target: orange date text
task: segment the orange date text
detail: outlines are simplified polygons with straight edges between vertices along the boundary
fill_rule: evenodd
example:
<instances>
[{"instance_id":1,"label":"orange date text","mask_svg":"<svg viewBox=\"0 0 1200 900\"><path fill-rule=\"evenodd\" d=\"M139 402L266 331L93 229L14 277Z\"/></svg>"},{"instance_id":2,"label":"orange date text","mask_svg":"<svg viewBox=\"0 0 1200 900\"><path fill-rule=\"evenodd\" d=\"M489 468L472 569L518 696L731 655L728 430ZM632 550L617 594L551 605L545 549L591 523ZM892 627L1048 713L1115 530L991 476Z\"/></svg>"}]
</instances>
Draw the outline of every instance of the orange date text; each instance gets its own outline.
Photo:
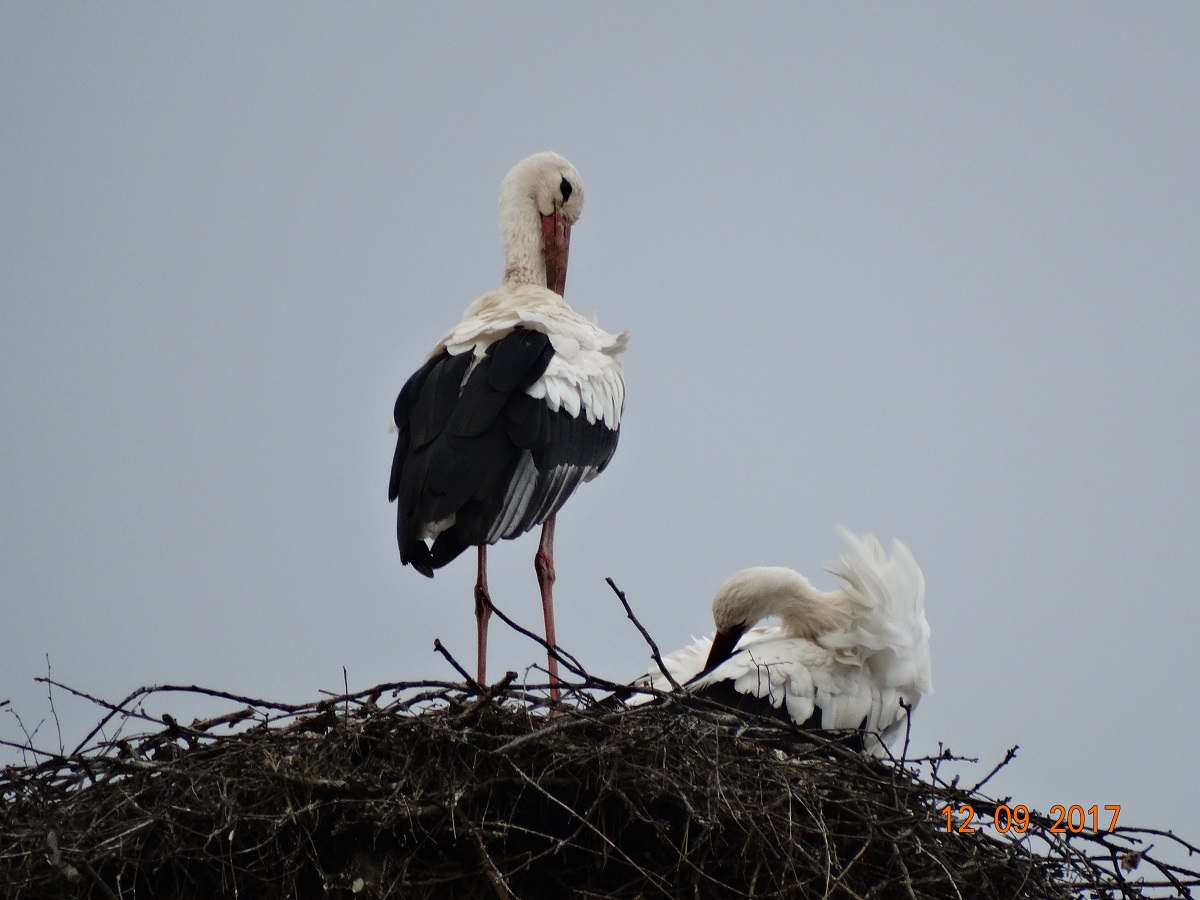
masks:
<instances>
[{"instance_id":1,"label":"orange date text","mask_svg":"<svg viewBox=\"0 0 1200 900\"><path fill-rule=\"evenodd\" d=\"M1085 808L1078 804L1067 807L1057 803L1050 810L1048 831L1055 834L1080 833L1086 830L1095 832L1115 830L1121 807L1117 805L1093 806ZM1023 805L1013 806L1001 805L996 807L991 817L991 824L998 832L1023 834L1029 829L1031 821L1029 809ZM947 832L974 833L978 830L973 823L977 821L977 814L973 807L966 803L956 807L947 805L941 812L946 818Z\"/></svg>"}]
</instances>

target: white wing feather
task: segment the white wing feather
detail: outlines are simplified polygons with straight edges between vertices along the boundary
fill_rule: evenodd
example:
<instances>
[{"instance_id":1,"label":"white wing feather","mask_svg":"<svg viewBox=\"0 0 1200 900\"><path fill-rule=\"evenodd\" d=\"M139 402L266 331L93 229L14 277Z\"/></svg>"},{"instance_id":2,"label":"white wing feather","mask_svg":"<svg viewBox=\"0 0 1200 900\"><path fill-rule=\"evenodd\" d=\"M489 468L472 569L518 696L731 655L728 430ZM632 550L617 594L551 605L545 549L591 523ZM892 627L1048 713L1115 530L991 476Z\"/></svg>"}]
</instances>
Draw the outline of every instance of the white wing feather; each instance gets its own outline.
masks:
<instances>
[{"instance_id":1,"label":"white wing feather","mask_svg":"<svg viewBox=\"0 0 1200 900\"><path fill-rule=\"evenodd\" d=\"M822 636L821 643L827 647L849 653L862 661L882 688L893 690L913 706L922 695L932 692L929 642L930 628L924 614L925 583L923 574L908 547L894 539L890 558L873 534L859 538L840 525L838 532L850 549L827 566L827 570L843 579L853 608L852 627L846 631Z\"/></svg>"},{"instance_id":2,"label":"white wing feather","mask_svg":"<svg viewBox=\"0 0 1200 900\"><path fill-rule=\"evenodd\" d=\"M702 671L711 648L712 637L698 638L691 644L662 658L665 667L677 684L684 685ZM670 681L656 664L652 671L634 681L635 686L651 688L660 691L671 691ZM640 705L654 698L650 694L635 694L626 701L627 705Z\"/></svg>"},{"instance_id":3,"label":"white wing feather","mask_svg":"<svg viewBox=\"0 0 1200 900\"><path fill-rule=\"evenodd\" d=\"M619 427L624 401L624 383L620 356L628 345L628 332L612 335L602 330L594 322L572 310L559 295L545 288L532 285L507 285L478 299L465 311L462 321L446 333L427 358L433 358L445 350L455 355L469 351L479 359L491 344L521 327L539 331L550 336L555 353L545 373L527 392L530 396L545 400L553 412L563 408L572 416L584 414L589 422L600 420L611 429Z\"/></svg>"},{"instance_id":4,"label":"white wing feather","mask_svg":"<svg viewBox=\"0 0 1200 900\"><path fill-rule=\"evenodd\" d=\"M784 704L793 721L804 723L819 707L823 729L853 729L865 725L867 750L880 755L903 730L907 714L904 707L915 708L921 697L931 691L929 627L924 615L924 578L909 549L899 541L894 541L890 559L874 536L859 538L843 527L837 530L850 548L826 568L845 581L854 612L850 628L822 635L817 642L789 635L781 626L751 628L741 639L732 657L699 679L713 642L709 636L663 658L664 665L678 683L693 691L727 680L741 693L759 697L777 708ZM670 691L670 684L658 666L634 684ZM649 694L636 694L627 702L635 706L652 698Z\"/></svg>"}]
</instances>

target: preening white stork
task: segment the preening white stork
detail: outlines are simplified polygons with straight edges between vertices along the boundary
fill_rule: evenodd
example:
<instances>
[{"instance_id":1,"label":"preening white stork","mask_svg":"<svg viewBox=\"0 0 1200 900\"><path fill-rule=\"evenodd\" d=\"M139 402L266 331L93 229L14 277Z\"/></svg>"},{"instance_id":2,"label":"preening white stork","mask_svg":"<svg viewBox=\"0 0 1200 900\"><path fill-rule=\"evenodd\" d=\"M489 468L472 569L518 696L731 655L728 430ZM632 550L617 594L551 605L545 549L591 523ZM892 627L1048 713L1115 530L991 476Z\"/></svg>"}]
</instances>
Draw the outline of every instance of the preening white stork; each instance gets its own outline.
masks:
<instances>
[{"instance_id":1,"label":"preening white stork","mask_svg":"<svg viewBox=\"0 0 1200 900\"><path fill-rule=\"evenodd\" d=\"M819 591L800 573L781 567L749 568L732 575L718 590L712 604L717 633L663 658L664 666L685 689L769 713L777 710L805 729L859 729L863 748L878 754L904 730L907 714L932 687L928 624L924 614L924 577L907 546L894 540L890 557L873 534L860 538L845 528L837 529L849 549L825 568L846 583L830 592ZM669 681L657 667L637 683L670 691ZM779 626L753 627L769 615L781 618ZM631 697L630 703L647 702L646 694Z\"/></svg>"},{"instance_id":2,"label":"preening white stork","mask_svg":"<svg viewBox=\"0 0 1200 900\"><path fill-rule=\"evenodd\" d=\"M548 644L555 646L552 600L554 516L577 487L604 470L616 449L624 400L624 385L620 359L629 334L610 335L569 307L563 299L571 228L583 210L584 188L579 172L558 153L539 153L518 163L502 182L499 207L505 266L503 286L471 303L459 324L447 332L400 391L393 415L398 434L388 498L398 501L397 535L401 560L429 577L472 545L479 547L476 592L479 682L485 683L487 628L491 610L486 574L486 546L544 525L535 563L541 593ZM558 668L552 654L549 663L552 696L558 698Z\"/></svg>"}]
</instances>

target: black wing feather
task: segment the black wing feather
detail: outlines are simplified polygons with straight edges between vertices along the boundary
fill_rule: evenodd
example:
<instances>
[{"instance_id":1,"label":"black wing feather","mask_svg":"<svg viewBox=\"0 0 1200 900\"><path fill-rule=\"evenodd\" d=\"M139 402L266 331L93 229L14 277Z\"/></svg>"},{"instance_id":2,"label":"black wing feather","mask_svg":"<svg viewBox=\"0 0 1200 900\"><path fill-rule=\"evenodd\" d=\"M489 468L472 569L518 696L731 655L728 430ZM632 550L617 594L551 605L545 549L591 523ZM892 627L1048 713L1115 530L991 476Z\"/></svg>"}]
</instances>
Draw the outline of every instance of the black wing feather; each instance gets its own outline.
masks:
<instances>
[{"instance_id":1,"label":"black wing feather","mask_svg":"<svg viewBox=\"0 0 1200 900\"><path fill-rule=\"evenodd\" d=\"M525 390L544 374L554 354L548 335L537 331L519 328L503 339L492 345L488 355L492 362L489 377L490 383L495 390L507 393Z\"/></svg>"},{"instance_id":2,"label":"black wing feather","mask_svg":"<svg viewBox=\"0 0 1200 900\"><path fill-rule=\"evenodd\" d=\"M535 527L557 513L582 482L604 470L614 454L619 436L619 429L609 429L602 421L588 422L585 416L572 416L564 410L551 411L542 404L546 412L539 438L531 448L533 462L538 474L535 487L524 512L514 526L498 537L514 537Z\"/></svg>"},{"instance_id":3,"label":"black wing feather","mask_svg":"<svg viewBox=\"0 0 1200 900\"><path fill-rule=\"evenodd\" d=\"M590 422L583 416L574 417L561 409L549 414L549 438L543 442L539 451L535 451L535 461L540 471L562 465L581 465L593 468L598 472L602 471L614 455L620 431L607 427L602 421Z\"/></svg>"},{"instance_id":4,"label":"black wing feather","mask_svg":"<svg viewBox=\"0 0 1200 900\"><path fill-rule=\"evenodd\" d=\"M551 412L545 401L524 393L545 373L555 352L548 335L521 327L492 344L472 369L473 353L444 353L424 365L406 384L395 404L399 434L388 497L399 500L397 534L402 560L428 575L463 552L466 547L518 536L553 516L579 484L605 468L615 451L619 431L560 410ZM430 547L419 537L429 525L454 516L454 524L440 533Z\"/></svg>"},{"instance_id":5,"label":"black wing feather","mask_svg":"<svg viewBox=\"0 0 1200 900\"><path fill-rule=\"evenodd\" d=\"M442 360L438 357L428 361L410 377L401 390L394 406L393 420L399 432L396 451L394 456L389 488L389 502L396 500L398 495L401 473L407 454L410 438L410 422L413 409L431 370Z\"/></svg>"},{"instance_id":6,"label":"black wing feather","mask_svg":"<svg viewBox=\"0 0 1200 900\"><path fill-rule=\"evenodd\" d=\"M513 395L505 408L506 430L510 440L518 447L529 450L541 448L548 439L550 410L542 400L533 398L526 394Z\"/></svg>"},{"instance_id":7,"label":"black wing feather","mask_svg":"<svg viewBox=\"0 0 1200 900\"><path fill-rule=\"evenodd\" d=\"M471 353L455 355L444 354L437 358L421 388L411 414L411 433L410 442L413 449L418 450L428 445L442 433L455 408L464 377L471 362Z\"/></svg>"}]
</instances>

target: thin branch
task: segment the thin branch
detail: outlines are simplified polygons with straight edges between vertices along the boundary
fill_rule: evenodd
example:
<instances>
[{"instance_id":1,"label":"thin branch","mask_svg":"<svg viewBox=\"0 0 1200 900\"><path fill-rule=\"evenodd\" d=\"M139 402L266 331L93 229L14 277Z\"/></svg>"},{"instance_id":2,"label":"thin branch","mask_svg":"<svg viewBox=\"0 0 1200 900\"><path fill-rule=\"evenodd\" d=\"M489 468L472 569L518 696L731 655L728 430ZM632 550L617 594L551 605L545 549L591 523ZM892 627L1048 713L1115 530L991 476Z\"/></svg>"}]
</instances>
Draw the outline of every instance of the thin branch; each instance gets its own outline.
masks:
<instances>
[{"instance_id":1,"label":"thin branch","mask_svg":"<svg viewBox=\"0 0 1200 900\"><path fill-rule=\"evenodd\" d=\"M633 612L624 592L619 589L612 578L608 577L606 582L618 597L623 606L627 616L634 624L650 648L653 659L666 678L673 691L679 691L683 689L666 666L656 643L637 617Z\"/></svg>"},{"instance_id":2,"label":"thin branch","mask_svg":"<svg viewBox=\"0 0 1200 900\"><path fill-rule=\"evenodd\" d=\"M435 638L434 645L434 650L444 657L449 663L459 674L470 689L474 692L482 691L482 687L476 680L471 677L467 671L453 656L445 647L440 640Z\"/></svg>"},{"instance_id":3,"label":"thin branch","mask_svg":"<svg viewBox=\"0 0 1200 900\"><path fill-rule=\"evenodd\" d=\"M1121 826L1113 832L1054 835L1049 817L1032 811L1026 835L948 834L944 808L971 804L984 824L1003 802L978 792L1017 752L1016 746L968 792L944 775L973 761L942 749L932 757L907 758L908 726L899 760L869 756L773 716L736 711L684 691L645 690L663 701L631 709L593 704L589 693L611 686L580 669L576 706L559 705L557 719L537 714L545 697L510 673L491 687L475 684L438 643L464 682L388 683L351 694L343 671L343 694L296 705L262 703L223 692L167 686L140 690L118 705L93 699L122 740L110 740L74 754L48 753L14 743L38 762L0 770L0 881L25 896L41 896L43 884L81 878L72 888L98 896L141 895L176 871L217 873L228 893L248 896L269 876L273 894L297 896L296 884L319 867L331 835L372 834L372 853L355 858L354 868L375 895L386 887L399 896L567 896L602 871L605 897L689 896L774 897L829 894L852 898L1101 896L1133 900L1155 886L1185 897L1200 885L1200 873L1155 857L1155 845L1200 855L1200 849L1170 832ZM142 710L143 698L162 690L237 699L239 709L185 726L163 712L164 728ZM157 726L150 735L122 735L131 722ZM251 718L258 727L215 733ZM89 695L50 680L46 683L87 699ZM383 709L375 701L389 691L396 697Z\"/></svg>"},{"instance_id":4,"label":"thin branch","mask_svg":"<svg viewBox=\"0 0 1200 900\"><path fill-rule=\"evenodd\" d=\"M65 755L65 747L63 742L61 725L54 702L53 693L53 682L50 680L51 676L51 665L49 655L47 652L45 655L47 674L46 678L47 688L47 696L50 708L56 727L56 733L60 755Z\"/></svg>"},{"instance_id":5,"label":"thin branch","mask_svg":"<svg viewBox=\"0 0 1200 900\"><path fill-rule=\"evenodd\" d=\"M968 790L968 794L974 794L979 792L983 786L989 782L997 773L1015 759L1019 745L1014 745L1007 750L1003 759L993 767L993 769L981 780Z\"/></svg>"},{"instance_id":6,"label":"thin branch","mask_svg":"<svg viewBox=\"0 0 1200 900\"><path fill-rule=\"evenodd\" d=\"M580 662L572 655L558 647L550 644L545 638L525 628L506 615L506 614L492 602L491 607L494 614L498 616L504 623L514 630L537 643L573 674L579 677L589 677L587 673Z\"/></svg>"}]
</instances>

